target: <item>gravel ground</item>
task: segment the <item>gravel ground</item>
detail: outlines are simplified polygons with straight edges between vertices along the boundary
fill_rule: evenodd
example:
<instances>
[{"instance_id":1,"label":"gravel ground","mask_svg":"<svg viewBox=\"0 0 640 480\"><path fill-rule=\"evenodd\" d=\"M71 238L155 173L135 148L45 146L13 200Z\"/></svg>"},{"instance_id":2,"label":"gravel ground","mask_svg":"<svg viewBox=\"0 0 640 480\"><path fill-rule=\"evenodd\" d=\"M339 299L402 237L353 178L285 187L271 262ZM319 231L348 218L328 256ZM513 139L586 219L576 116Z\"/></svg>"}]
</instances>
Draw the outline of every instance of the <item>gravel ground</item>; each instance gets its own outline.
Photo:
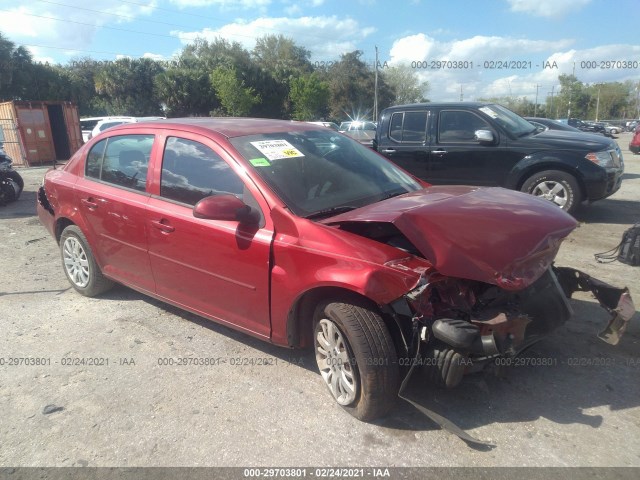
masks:
<instances>
[{"instance_id":1,"label":"gravel ground","mask_svg":"<svg viewBox=\"0 0 640 480\"><path fill-rule=\"evenodd\" d=\"M35 194L45 169L21 169L27 187L19 201L0 209L0 268L3 273L0 288L0 412L0 466L295 466L640 466L640 319L637 312L621 344L613 348L595 337L608 318L589 294L578 294L572 302L576 317L526 354L536 364L511 367L504 376L479 374L467 377L457 389L447 391L430 388L418 375L413 377L410 394L424 405L441 413L476 437L496 443L496 448L471 448L455 436L438 428L411 406L401 401L388 418L376 424L360 423L335 405L316 371L313 354L272 346L149 298L121 286L96 299L84 298L71 289L62 272L58 248L35 216ZM624 230L640 219L640 158L627 151L630 134L621 134L618 139L624 153L627 171L621 190L610 198L582 208L577 215L580 226L563 245L556 263L580 269L617 286L629 285L640 306L640 268L617 263L602 265L594 261L593 254L616 246ZM210 358L214 365L162 365L166 358ZM68 358L90 358L109 365L66 365ZM43 365L9 365L10 358L38 358Z\"/></svg>"}]
</instances>

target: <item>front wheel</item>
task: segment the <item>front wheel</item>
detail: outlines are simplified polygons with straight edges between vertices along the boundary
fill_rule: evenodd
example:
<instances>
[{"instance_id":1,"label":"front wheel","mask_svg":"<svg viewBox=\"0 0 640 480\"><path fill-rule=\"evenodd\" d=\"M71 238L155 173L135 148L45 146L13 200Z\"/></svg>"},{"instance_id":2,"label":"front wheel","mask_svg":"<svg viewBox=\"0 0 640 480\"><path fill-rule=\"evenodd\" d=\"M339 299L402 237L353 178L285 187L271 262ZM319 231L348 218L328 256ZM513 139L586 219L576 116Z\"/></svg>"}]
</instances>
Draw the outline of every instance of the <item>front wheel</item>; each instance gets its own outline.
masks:
<instances>
[{"instance_id":1,"label":"front wheel","mask_svg":"<svg viewBox=\"0 0 640 480\"><path fill-rule=\"evenodd\" d=\"M522 186L521 191L549 200L564 210L570 213L574 211L580 203L582 198L580 188L574 176L562 171L549 170L538 172L527 179Z\"/></svg>"},{"instance_id":2,"label":"front wheel","mask_svg":"<svg viewBox=\"0 0 640 480\"><path fill-rule=\"evenodd\" d=\"M399 390L399 373L396 350L389 332L382 318L371 308L362 302L346 303L335 301L326 301L317 307L314 318L314 347L318 366L321 375L336 402L356 418L365 421L370 421L385 415L393 406Z\"/></svg>"},{"instance_id":3,"label":"front wheel","mask_svg":"<svg viewBox=\"0 0 640 480\"><path fill-rule=\"evenodd\" d=\"M77 226L73 225L68 225L61 234L60 243L61 255L65 274L75 290L85 296L92 297L109 290L113 286L113 282L104 276L96 262L85 236Z\"/></svg>"}]
</instances>

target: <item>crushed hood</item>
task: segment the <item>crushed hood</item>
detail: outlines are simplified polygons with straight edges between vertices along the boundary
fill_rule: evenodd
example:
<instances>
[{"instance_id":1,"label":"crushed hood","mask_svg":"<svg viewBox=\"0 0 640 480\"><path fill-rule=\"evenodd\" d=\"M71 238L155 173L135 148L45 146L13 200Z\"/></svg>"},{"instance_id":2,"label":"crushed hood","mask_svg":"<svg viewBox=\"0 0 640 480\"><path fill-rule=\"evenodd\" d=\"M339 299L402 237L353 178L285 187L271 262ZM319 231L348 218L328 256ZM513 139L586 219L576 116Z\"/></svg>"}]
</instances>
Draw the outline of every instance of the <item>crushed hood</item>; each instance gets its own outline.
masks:
<instances>
[{"instance_id":1,"label":"crushed hood","mask_svg":"<svg viewBox=\"0 0 640 480\"><path fill-rule=\"evenodd\" d=\"M552 262L562 241L578 225L574 219L551 202L518 192L499 188L487 188L464 186L434 186L376 203L327 219L323 223L337 226L363 222L391 222L416 248L428 260L444 275L480 281L497 285L510 291L525 288L539 278Z\"/></svg>"}]
</instances>

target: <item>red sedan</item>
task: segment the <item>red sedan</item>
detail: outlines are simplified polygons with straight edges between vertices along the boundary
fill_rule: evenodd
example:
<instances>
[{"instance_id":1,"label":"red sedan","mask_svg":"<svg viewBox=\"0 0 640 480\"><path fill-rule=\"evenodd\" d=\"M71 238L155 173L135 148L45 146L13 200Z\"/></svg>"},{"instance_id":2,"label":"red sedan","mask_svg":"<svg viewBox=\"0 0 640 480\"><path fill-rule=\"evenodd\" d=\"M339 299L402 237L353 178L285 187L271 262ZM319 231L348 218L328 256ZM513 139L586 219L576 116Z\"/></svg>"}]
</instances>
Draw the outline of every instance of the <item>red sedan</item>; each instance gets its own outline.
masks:
<instances>
[{"instance_id":1,"label":"red sedan","mask_svg":"<svg viewBox=\"0 0 640 480\"><path fill-rule=\"evenodd\" d=\"M38 217L60 245L63 268L72 286L83 295L96 296L118 282L141 292L278 345L314 348L319 370L336 402L358 418L368 420L386 414L398 395L402 379L413 372L408 365L425 365L434 382L450 387L458 383L464 373L476 371L499 357L513 357L569 318L572 313L566 296L578 289L593 288L594 280L576 271L551 267L562 240L577 226L574 219L550 202L514 191L463 186L432 187L420 182L370 149L337 132L313 124L273 120L193 118L121 125L105 132L85 144L62 169L48 171L38 197ZM601 337L616 344L634 310L628 291L598 284L596 289L614 318Z\"/></svg>"}]
</instances>

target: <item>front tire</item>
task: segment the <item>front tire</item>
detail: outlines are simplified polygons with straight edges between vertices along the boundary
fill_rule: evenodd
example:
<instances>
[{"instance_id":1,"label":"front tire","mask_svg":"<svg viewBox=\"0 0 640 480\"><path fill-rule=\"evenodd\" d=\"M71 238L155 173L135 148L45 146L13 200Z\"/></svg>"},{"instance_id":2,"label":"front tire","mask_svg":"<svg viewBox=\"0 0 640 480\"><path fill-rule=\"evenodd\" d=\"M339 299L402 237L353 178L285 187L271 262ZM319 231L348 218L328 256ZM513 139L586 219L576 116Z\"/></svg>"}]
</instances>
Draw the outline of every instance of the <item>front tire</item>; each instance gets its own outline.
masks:
<instances>
[{"instance_id":1,"label":"front tire","mask_svg":"<svg viewBox=\"0 0 640 480\"><path fill-rule=\"evenodd\" d=\"M547 170L536 173L527 179L522 186L521 191L549 200L564 210L570 213L574 211L580 203L582 199L582 195L577 181L574 176L562 171L552 170Z\"/></svg>"},{"instance_id":2,"label":"front tire","mask_svg":"<svg viewBox=\"0 0 640 480\"><path fill-rule=\"evenodd\" d=\"M364 303L356 300L355 302L325 301L317 307L314 317L314 346L318 367L322 377L337 403L352 415L362 421L370 421L385 415L393 406L399 390L399 373L396 350L389 332L384 322L378 313Z\"/></svg>"},{"instance_id":3,"label":"front tire","mask_svg":"<svg viewBox=\"0 0 640 480\"><path fill-rule=\"evenodd\" d=\"M68 279L75 290L85 296L92 297L105 292L111 288L114 283L103 275L92 253L86 238L80 229L74 225L69 225L63 230L60 240L60 245L63 268Z\"/></svg>"}]
</instances>

